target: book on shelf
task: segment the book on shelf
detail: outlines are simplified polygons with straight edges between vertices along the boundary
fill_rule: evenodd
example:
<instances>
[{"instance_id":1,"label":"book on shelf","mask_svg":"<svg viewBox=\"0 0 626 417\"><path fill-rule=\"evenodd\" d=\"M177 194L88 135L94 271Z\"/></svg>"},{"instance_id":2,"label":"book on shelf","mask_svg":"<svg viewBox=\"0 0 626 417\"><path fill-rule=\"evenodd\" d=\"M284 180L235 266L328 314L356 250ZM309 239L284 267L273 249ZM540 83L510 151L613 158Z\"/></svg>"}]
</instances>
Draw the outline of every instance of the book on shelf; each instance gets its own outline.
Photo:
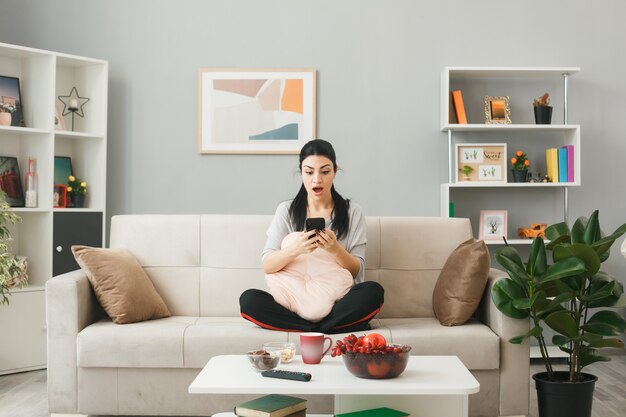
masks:
<instances>
[{"instance_id":1,"label":"book on shelf","mask_svg":"<svg viewBox=\"0 0 626 417\"><path fill-rule=\"evenodd\" d=\"M572 145L565 145L564 148L566 149L567 153L567 181L570 182L574 182L574 146Z\"/></svg>"},{"instance_id":2,"label":"book on shelf","mask_svg":"<svg viewBox=\"0 0 626 417\"><path fill-rule=\"evenodd\" d=\"M559 181L558 155L557 148L547 148L546 152L547 174L553 183L558 183Z\"/></svg>"},{"instance_id":3,"label":"book on shelf","mask_svg":"<svg viewBox=\"0 0 626 417\"><path fill-rule=\"evenodd\" d=\"M278 394L269 394L237 405L234 409L235 416L244 417L287 417L305 415L303 411L306 409L306 400L301 398ZM297 414L302 411L302 414Z\"/></svg>"},{"instance_id":4,"label":"book on shelf","mask_svg":"<svg viewBox=\"0 0 626 417\"><path fill-rule=\"evenodd\" d=\"M451 92L451 103L454 109L454 114L456 118L456 123L461 124L467 124L467 119L464 107L461 90L455 90Z\"/></svg>"},{"instance_id":5,"label":"book on shelf","mask_svg":"<svg viewBox=\"0 0 626 417\"><path fill-rule=\"evenodd\" d=\"M568 168L567 153L567 149L563 147L558 148L558 174L559 182L568 182Z\"/></svg>"},{"instance_id":6,"label":"book on shelf","mask_svg":"<svg viewBox=\"0 0 626 417\"><path fill-rule=\"evenodd\" d=\"M411 415L405 412L385 407L380 407L382 408L377 408L364 410L353 412L339 414L335 414L335 417L405 417Z\"/></svg>"}]
</instances>

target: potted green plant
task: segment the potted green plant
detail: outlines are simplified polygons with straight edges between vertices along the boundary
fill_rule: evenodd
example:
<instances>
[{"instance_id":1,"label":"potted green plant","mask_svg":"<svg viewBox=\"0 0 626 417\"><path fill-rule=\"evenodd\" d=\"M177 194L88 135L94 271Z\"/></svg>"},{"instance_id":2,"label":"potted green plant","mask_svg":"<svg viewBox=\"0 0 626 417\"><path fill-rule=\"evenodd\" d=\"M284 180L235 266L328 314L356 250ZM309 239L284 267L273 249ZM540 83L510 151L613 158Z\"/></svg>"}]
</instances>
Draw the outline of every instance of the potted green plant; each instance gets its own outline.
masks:
<instances>
[{"instance_id":1,"label":"potted green plant","mask_svg":"<svg viewBox=\"0 0 626 417\"><path fill-rule=\"evenodd\" d=\"M536 124L551 124L552 108L549 104L550 100L549 93L545 92L542 96L538 98L533 100L533 105L535 117Z\"/></svg>"},{"instance_id":2,"label":"potted green plant","mask_svg":"<svg viewBox=\"0 0 626 417\"><path fill-rule=\"evenodd\" d=\"M471 174L474 170L474 168L468 165L464 165L464 166L458 170L464 174L463 179L465 181L469 181L471 180L470 176Z\"/></svg>"},{"instance_id":3,"label":"potted green plant","mask_svg":"<svg viewBox=\"0 0 626 417\"><path fill-rule=\"evenodd\" d=\"M518 150L513 158L511 159L512 171L514 182L526 182L528 177L528 167L530 166L530 162L528 158L527 159L527 154L520 150Z\"/></svg>"},{"instance_id":4,"label":"potted green plant","mask_svg":"<svg viewBox=\"0 0 626 417\"><path fill-rule=\"evenodd\" d=\"M9 224L15 224L21 221L21 218L14 213L4 198L4 192L0 191L0 305L9 303L10 290L14 288L21 288L27 284L26 264L23 258L21 259L10 253L8 243L11 239Z\"/></svg>"},{"instance_id":5,"label":"potted green plant","mask_svg":"<svg viewBox=\"0 0 626 417\"><path fill-rule=\"evenodd\" d=\"M592 309L610 307L626 307L626 298L623 293L623 285L608 273L600 270L601 263L608 259L610 246L626 232L626 223L619 227L611 235L603 236L599 224L598 211L594 211L588 219L584 217L577 219L571 230L565 222L549 226L544 233L551 242L546 246L540 236L533 240L527 263L523 263L517 251L509 246L496 250L496 260L510 276L497 282L492 289L492 298L497 308L509 317L531 320L531 327L528 333L512 338L509 342L519 344L532 336L537 339L546 371L534 375L538 395L539 417L565 417L590 416L594 385L596 377L582 371L584 367L595 362L611 360L598 351L602 348L624 348L624 343L619 338L626 329L626 320L616 312L604 309L597 311ZM569 355L569 363L566 371L557 371L547 349L543 331L544 323L556 332L551 342ZM553 264L548 263L547 250L552 252Z\"/></svg>"},{"instance_id":6,"label":"potted green plant","mask_svg":"<svg viewBox=\"0 0 626 417\"><path fill-rule=\"evenodd\" d=\"M71 175L68 178L67 193L71 200L72 207L77 208L83 208L87 192L87 182L86 182Z\"/></svg>"}]
</instances>

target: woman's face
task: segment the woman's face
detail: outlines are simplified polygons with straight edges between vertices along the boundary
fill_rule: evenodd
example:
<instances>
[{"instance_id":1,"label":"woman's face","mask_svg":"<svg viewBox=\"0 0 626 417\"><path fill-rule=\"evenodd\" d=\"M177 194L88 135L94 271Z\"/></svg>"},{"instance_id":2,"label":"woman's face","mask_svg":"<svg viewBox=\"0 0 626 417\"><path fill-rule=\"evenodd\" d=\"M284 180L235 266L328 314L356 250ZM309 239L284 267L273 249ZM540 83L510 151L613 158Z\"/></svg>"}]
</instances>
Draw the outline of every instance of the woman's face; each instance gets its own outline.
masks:
<instances>
[{"instance_id":1,"label":"woman's face","mask_svg":"<svg viewBox=\"0 0 626 417\"><path fill-rule=\"evenodd\" d=\"M324 156L312 155L302 161L301 168L302 181L308 194L309 198L320 199L324 199L331 198L331 189L335 176L335 172L333 164L331 160Z\"/></svg>"}]
</instances>

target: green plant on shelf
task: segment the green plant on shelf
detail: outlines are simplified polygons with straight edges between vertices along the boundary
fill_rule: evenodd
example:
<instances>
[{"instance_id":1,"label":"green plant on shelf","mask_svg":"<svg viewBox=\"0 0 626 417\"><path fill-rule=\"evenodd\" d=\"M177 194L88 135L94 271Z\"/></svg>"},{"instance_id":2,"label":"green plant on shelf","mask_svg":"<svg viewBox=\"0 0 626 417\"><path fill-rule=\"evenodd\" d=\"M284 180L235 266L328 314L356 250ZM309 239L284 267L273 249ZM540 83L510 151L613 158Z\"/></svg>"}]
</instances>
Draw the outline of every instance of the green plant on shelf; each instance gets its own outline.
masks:
<instances>
[{"instance_id":1,"label":"green plant on shelf","mask_svg":"<svg viewBox=\"0 0 626 417\"><path fill-rule=\"evenodd\" d=\"M70 196L85 196L87 193L87 182L70 175L68 178L68 182L67 193Z\"/></svg>"},{"instance_id":2,"label":"green plant on shelf","mask_svg":"<svg viewBox=\"0 0 626 417\"><path fill-rule=\"evenodd\" d=\"M533 107L544 107L549 106L550 99L549 98L549 93L546 92L540 97L536 99L533 99Z\"/></svg>"},{"instance_id":3,"label":"green plant on shelf","mask_svg":"<svg viewBox=\"0 0 626 417\"><path fill-rule=\"evenodd\" d=\"M527 154L520 150L518 150L515 155L511 160L512 169L518 171L523 171L528 169L530 165L530 162L528 158L527 159Z\"/></svg>"},{"instance_id":4,"label":"green plant on shelf","mask_svg":"<svg viewBox=\"0 0 626 417\"><path fill-rule=\"evenodd\" d=\"M27 285L28 277L26 271L26 263L24 259L21 259L10 253L9 242L12 240L9 225L13 225L21 222L21 218L13 212L11 208L4 198L4 192L0 191L0 305L9 303L10 290L14 288L21 288Z\"/></svg>"}]
</instances>

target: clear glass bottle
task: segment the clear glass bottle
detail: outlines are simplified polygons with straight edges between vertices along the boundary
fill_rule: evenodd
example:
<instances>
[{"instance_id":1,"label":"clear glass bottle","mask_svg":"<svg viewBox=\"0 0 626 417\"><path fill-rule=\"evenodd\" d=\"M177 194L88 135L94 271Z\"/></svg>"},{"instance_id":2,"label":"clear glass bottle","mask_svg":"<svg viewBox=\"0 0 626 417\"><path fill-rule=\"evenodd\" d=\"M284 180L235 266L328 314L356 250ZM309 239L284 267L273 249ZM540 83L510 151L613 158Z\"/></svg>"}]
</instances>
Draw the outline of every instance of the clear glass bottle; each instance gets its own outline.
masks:
<instances>
[{"instance_id":1,"label":"clear glass bottle","mask_svg":"<svg viewBox=\"0 0 626 417\"><path fill-rule=\"evenodd\" d=\"M29 156L28 163L28 171L26 175L25 184L25 207L33 208L37 207L38 197L37 199L38 180L35 163L35 159Z\"/></svg>"}]
</instances>

